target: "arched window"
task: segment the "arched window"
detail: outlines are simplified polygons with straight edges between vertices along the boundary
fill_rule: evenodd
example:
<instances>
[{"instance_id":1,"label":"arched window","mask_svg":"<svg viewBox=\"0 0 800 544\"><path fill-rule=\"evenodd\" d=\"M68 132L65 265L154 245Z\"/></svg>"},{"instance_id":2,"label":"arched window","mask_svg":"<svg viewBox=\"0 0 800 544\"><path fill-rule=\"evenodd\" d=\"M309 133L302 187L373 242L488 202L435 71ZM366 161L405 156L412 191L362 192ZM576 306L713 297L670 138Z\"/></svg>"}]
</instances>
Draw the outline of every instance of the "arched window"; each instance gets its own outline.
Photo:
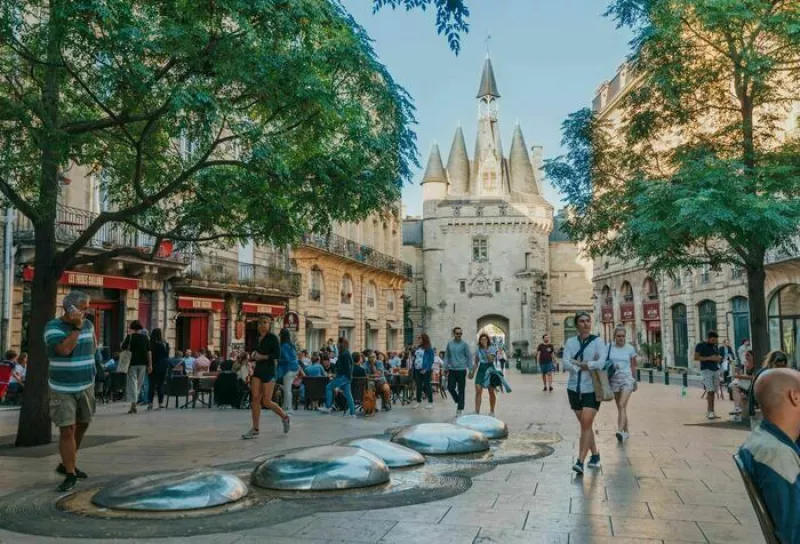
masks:
<instances>
[{"instance_id":1,"label":"arched window","mask_svg":"<svg viewBox=\"0 0 800 544\"><path fill-rule=\"evenodd\" d=\"M800 342L800 285L794 284L788 284L775 293L771 299L768 308L770 339L770 349L780 349L786 353L792 366L796 368L800 367L800 350L798 346Z\"/></svg>"},{"instance_id":2,"label":"arched window","mask_svg":"<svg viewBox=\"0 0 800 544\"><path fill-rule=\"evenodd\" d=\"M700 339L706 339L710 331L717 331L716 303L710 300L704 300L698 306L698 313L699 325Z\"/></svg>"},{"instance_id":3,"label":"arched window","mask_svg":"<svg viewBox=\"0 0 800 544\"><path fill-rule=\"evenodd\" d=\"M621 287L621 302L626 303L633 302L633 293L631 284L625 280Z\"/></svg>"},{"instance_id":4,"label":"arched window","mask_svg":"<svg viewBox=\"0 0 800 544\"><path fill-rule=\"evenodd\" d=\"M575 324L575 320L574 316L570 316L564 319L564 342L573 337L577 335L577 330Z\"/></svg>"},{"instance_id":5,"label":"arched window","mask_svg":"<svg viewBox=\"0 0 800 544\"><path fill-rule=\"evenodd\" d=\"M342 286L340 295L341 299L340 300L341 304L352 304L353 291L353 287L352 280L350 276L346 274L342 280Z\"/></svg>"},{"instance_id":6,"label":"arched window","mask_svg":"<svg viewBox=\"0 0 800 544\"><path fill-rule=\"evenodd\" d=\"M656 283L653 279L648 277L644 283L644 292L647 299L651 301L656 300L659 298L658 288Z\"/></svg>"},{"instance_id":7,"label":"arched window","mask_svg":"<svg viewBox=\"0 0 800 544\"><path fill-rule=\"evenodd\" d=\"M748 299L744 297L735 297L730 300L732 318L734 347L737 348L741 345L742 341L750 338L750 320Z\"/></svg>"},{"instance_id":8,"label":"arched window","mask_svg":"<svg viewBox=\"0 0 800 544\"><path fill-rule=\"evenodd\" d=\"M682 304L678 304L672 307L673 339L673 343L675 366L688 367L688 333L687 310L686 306Z\"/></svg>"},{"instance_id":9,"label":"arched window","mask_svg":"<svg viewBox=\"0 0 800 544\"><path fill-rule=\"evenodd\" d=\"M366 302L367 308L375 308L377 299L377 288L374 282L370 281L367 286L366 295Z\"/></svg>"},{"instance_id":10,"label":"arched window","mask_svg":"<svg viewBox=\"0 0 800 544\"><path fill-rule=\"evenodd\" d=\"M320 301L322 296L323 286L323 277L322 272L316 265L310 270L309 285L309 299L315 301Z\"/></svg>"},{"instance_id":11,"label":"arched window","mask_svg":"<svg viewBox=\"0 0 800 544\"><path fill-rule=\"evenodd\" d=\"M604 286L601 292L601 296L602 304L606 306L613 306L613 299L610 288L609 286Z\"/></svg>"}]
</instances>

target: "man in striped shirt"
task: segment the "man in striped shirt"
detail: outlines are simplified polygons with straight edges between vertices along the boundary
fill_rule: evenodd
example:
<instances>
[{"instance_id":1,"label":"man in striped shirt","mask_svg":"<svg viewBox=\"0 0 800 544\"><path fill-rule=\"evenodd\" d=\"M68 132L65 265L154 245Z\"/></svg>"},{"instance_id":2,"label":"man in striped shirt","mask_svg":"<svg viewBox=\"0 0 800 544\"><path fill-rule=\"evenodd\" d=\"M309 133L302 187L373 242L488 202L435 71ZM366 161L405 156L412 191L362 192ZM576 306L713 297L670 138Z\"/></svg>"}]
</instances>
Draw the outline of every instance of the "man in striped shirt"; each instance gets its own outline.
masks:
<instances>
[{"instance_id":1,"label":"man in striped shirt","mask_svg":"<svg viewBox=\"0 0 800 544\"><path fill-rule=\"evenodd\" d=\"M50 414L51 420L60 430L59 449L62 461L56 470L66 477L57 490L64 492L75 487L78 478L87 478L86 474L76 468L77 451L95 411L94 386L95 374L95 355L96 346L94 328L85 315L89 308L90 296L78 291L72 291L63 300L64 314L59 318L52 320L46 325L44 336L49 360Z\"/></svg>"}]
</instances>

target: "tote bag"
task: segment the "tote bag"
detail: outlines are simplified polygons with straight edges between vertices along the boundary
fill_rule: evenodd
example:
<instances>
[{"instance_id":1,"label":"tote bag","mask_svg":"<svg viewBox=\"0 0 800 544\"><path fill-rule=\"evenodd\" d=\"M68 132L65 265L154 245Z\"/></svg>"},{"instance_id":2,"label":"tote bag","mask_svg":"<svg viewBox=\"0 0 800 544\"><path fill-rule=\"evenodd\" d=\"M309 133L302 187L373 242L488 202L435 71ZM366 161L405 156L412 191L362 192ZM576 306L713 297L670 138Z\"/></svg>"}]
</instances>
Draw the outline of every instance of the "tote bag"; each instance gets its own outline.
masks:
<instances>
[{"instance_id":1,"label":"tote bag","mask_svg":"<svg viewBox=\"0 0 800 544\"><path fill-rule=\"evenodd\" d=\"M123 343L123 349L120 353L119 359L116 370L117 373L123 373L127 374L131 361L132 354L130 350L130 337L128 336Z\"/></svg>"},{"instance_id":2,"label":"tote bag","mask_svg":"<svg viewBox=\"0 0 800 544\"><path fill-rule=\"evenodd\" d=\"M596 400L600 402L614 400L614 394L610 386L608 372L605 368L601 370L592 370L591 375L595 393Z\"/></svg>"}]
</instances>

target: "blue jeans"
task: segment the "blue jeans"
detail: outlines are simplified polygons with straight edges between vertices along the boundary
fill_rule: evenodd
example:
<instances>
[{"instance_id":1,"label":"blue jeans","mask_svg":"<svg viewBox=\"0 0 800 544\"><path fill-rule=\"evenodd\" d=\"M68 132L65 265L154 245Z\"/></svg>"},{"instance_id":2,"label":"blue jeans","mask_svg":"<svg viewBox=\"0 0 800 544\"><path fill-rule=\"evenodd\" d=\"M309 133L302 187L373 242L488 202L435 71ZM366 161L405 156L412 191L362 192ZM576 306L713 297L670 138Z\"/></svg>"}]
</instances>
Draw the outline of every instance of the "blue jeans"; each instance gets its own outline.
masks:
<instances>
[{"instance_id":1,"label":"blue jeans","mask_svg":"<svg viewBox=\"0 0 800 544\"><path fill-rule=\"evenodd\" d=\"M349 409L350 415L355 415L355 406L352 394L351 385L351 380L345 376L336 376L326 387L326 407L331 408L333 401L334 389L338 388L341 389L344 395Z\"/></svg>"}]
</instances>

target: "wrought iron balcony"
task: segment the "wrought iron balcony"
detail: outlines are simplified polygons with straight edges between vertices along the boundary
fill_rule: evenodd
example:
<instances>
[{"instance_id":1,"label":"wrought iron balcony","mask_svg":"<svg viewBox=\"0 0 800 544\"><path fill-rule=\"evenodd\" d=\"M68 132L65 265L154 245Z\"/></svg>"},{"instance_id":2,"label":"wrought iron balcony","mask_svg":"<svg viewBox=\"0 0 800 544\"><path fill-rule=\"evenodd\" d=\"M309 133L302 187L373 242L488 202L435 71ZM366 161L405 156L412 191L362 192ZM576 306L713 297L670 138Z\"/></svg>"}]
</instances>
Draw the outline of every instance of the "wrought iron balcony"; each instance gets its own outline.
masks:
<instances>
[{"instance_id":1,"label":"wrought iron balcony","mask_svg":"<svg viewBox=\"0 0 800 544\"><path fill-rule=\"evenodd\" d=\"M204 282L217 287L223 285L250 291L259 291L272 292L292 296L299 296L301 292L301 274L275 267L240 262L235 260L203 255L193 254L190 258L189 265L184 275L184 281L194 284L198 282Z\"/></svg>"},{"instance_id":2,"label":"wrought iron balcony","mask_svg":"<svg viewBox=\"0 0 800 544\"><path fill-rule=\"evenodd\" d=\"M118 247L139 249L145 255L149 255L155 245L155 238L151 236L116 223L105 223L86 245L89 249L106 250L113 249ZM59 205L57 209L55 232L57 241L61 244L68 245L75 241L91 224L97 218L98 214L82 209ZM30 219L17 212L14 224L14 242L20 244L33 243L35 235L34 227ZM171 242L164 241L157 255L158 259L184 263L189 262L186 254L175 250Z\"/></svg>"},{"instance_id":3,"label":"wrought iron balcony","mask_svg":"<svg viewBox=\"0 0 800 544\"><path fill-rule=\"evenodd\" d=\"M386 271L401 275L409 279L413 278L411 265L375 250L373 248L334 234L327 235L315 234L305 234L299 244L319 249L338 256Z\"/></svg>"}]
</instances>

